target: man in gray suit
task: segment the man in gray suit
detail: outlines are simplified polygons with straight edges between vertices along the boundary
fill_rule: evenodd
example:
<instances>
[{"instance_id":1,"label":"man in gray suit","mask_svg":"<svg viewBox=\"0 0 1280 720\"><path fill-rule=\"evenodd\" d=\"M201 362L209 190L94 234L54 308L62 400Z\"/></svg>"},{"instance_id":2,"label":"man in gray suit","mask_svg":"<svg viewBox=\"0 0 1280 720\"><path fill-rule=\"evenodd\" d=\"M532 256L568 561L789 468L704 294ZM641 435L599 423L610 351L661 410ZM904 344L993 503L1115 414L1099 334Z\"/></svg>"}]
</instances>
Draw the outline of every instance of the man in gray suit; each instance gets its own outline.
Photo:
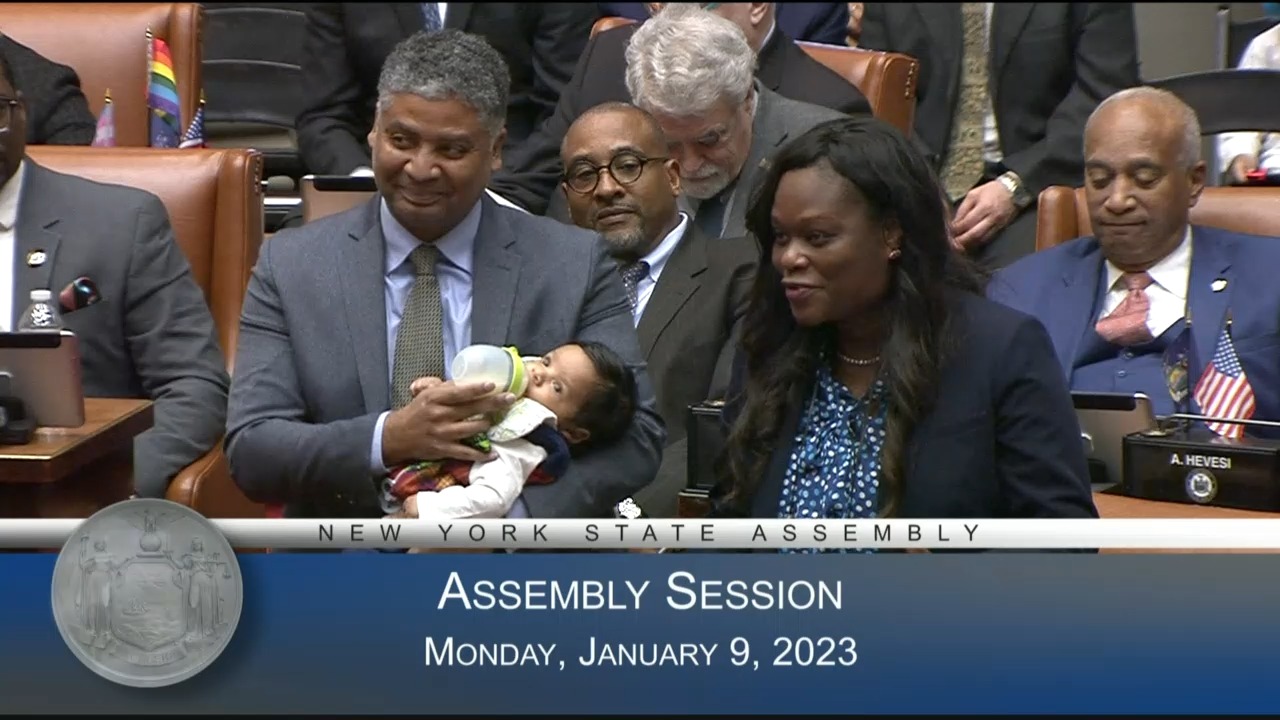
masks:
<instances>
[{"instance_id":1,"label":"man in gray suit","mask_svg":"<svg viewBox=\"0 0 1280 720\"><path fill-rule=\"evenodd\" d=\"M527 488L511 514L539 517L606 516L613 505L653 479L664 438L620 279L599 235L499 206L483 193L491 173L500 166L509 79L503 58L481 38L454 30L416 34L399 44L382 67L375 124L369 138L380 197L364 206L277 234L263 248L246 296L229 412L227 447L234 478L251 499L287 504L286 515L306 517L364 517L380 515L375 484L388 467L408 461L450 458L475 461L486 457L462 441L489 426L475 416L502 410L514 399L488 387L453 383L447 372L455 353L470 343L514 345L524 354L540 354L571 340L596 340L618 352L635 372L642 401L626 438L578 459L556 483ZM441 380L411 398L409 384L424 376Z\"/></svg>"},{"instance_id":2,"label":"man in gray suit","mask_svg":"<svg viewBox=\"0 0 1280 720\"><path fill-rule=\"evenodd\" d=\"M561 162L567 170L561 187L576 225L601 232L618 263L649 372L654 381L658 410L666 425L668 443L657 479L634 498L652 516L674 516L678 494L685 485L687 456L685 440L687 407L704 401L723 399L730 378L731 366L759 256L758 246L751 237L708 239L677 206L681 185L678 161L665 156L668 142L651 114L626 103L605 103L587 111L571 125L562 145Z\"/></svg>"},{"instance_id":3,"label":"man in gray suit","mask_svg":"<svg viewBox=\"0 0 1280 720\"><path fill-rule=\"evenodd\" d=\"M626 49L626 83L633 102L654 116L668 139L669 153L679 162L682 184L697 228L708 238L744 236L745 216L756 175L780 145L819 123L844 116L835 110L790 100L765 88L754 76L756 57L741 29L734 23L695 4L673 4L638 28Z\"/></svg>"},{"instance_id":4,"label":"man in gray suit","mask_svg":"<svg viewBox=\"0 0 1280 720\"><path fill-rule=\"evenodd\" d=\"M25 157L28 118L25 99L15 91L11 71L0 57L0 97L15 100L0 104L0 168L0 249L0 312L0 331L14 331L34 289L49 289L57 296L74 283L90 292L64 294L80 301L63 302L63 323L79 337L84 395L91 397L149 398L155 402L153 428L135 438L134 451L134 487L138 496L163 497L171 478L215 446L224 428L229 380L208 305L174 236L165 207L156 196L138 189L100 183L48 170Z\"/></svg>"}]
</instances>

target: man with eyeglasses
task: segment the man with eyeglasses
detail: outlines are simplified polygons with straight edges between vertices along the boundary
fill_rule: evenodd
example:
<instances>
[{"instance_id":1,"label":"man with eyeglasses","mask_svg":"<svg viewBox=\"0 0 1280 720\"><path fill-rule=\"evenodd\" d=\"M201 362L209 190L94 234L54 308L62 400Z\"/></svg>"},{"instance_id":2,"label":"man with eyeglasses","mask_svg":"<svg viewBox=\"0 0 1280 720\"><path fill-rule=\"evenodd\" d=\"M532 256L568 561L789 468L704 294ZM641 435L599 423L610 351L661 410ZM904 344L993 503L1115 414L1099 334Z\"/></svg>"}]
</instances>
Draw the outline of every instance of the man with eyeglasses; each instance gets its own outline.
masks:
<instances>
[{"instance_id":1,"label":"man with eyeglasses","mask_svg":"<svg viewBox=\"0 0 1280 720\"><path fill-rule=\"evenodd\" d=\"M667 139L653 116L627 103L606 103L590 109L571 126L561 147L561 159L566 170L561 184L574 224L600 233L618 264L656 396L658 410L667 427L668 441L656 480L635 496L636 502L652 516L674 516L678 492L686 485L685 418L688 405L723 397L729 381L731 364L759 255L755 241L748 237L708 238L677 205L683 187L678 160L667 156Z\"/></svg>"},{"instance_id":2,"label":"man with eyeglasses","mask_svg":"<svg viewBox=\"0 0 1280 720\"><path fill-rule=\"evenodd\" d=\"M25 96L15 90L13 72L0 56L0 98L8 98L0 140L0 332L14 331L34 289L48 289L61 299L63 325L79 337L84 395L91 397L142 398L154 400L154 426L134 441L134 492L143 497L163 497L172 478L217 445L224 429L229 381L209 306L174 235L166 208L157 196L134 188L96 182L47 169L26 157L28 114Z\"/></svg>"},{"instance_id":3,"label":"man with eyeglasses","mask_svg":"<svg viewBox=\"0 0 1280 720\"><path fill-rule=\"evenodd\" d=\"M670 40L671 47L695 50L688 58L707 68L716 87L726 82L716 78L720 69L745 65L766 94L832 110L830 117L839 117L839 113L871 114L871 104L857 87L807 54L775 19L777 3L650 3L655 15L641 24L632 24L600 32L587 45L571 80L566 84L554 113L523 143L505 156L503 169L494 175L490 190L534 213L564 220L568 216L560 194L554 190L564 170L558 161L558 148L570 124L586 110L605 101L636 101L625 80L632 53L628 48L655 31L644 29L655 24L664 27L663 34L676 33ZM723 20L721 27L736 28L744 41L734 49L734 55L746 54L750 57L728 60L716 52L709 35L693 25L663 21L688 12ZM673 76L685 72L687 68L672 68ZM700 112L702 108L686 108L691 112Z\"/></svg>"}]
</instances>

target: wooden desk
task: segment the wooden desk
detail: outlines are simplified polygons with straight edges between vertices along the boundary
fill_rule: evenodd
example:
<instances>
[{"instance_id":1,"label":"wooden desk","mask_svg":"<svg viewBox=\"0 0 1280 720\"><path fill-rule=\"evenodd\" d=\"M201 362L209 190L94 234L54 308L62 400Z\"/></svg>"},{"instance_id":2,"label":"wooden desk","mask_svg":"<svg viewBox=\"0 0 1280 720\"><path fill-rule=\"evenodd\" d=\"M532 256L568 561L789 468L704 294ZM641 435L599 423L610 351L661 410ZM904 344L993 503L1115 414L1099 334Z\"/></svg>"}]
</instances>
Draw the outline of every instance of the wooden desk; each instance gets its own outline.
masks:
<instances>
[{"instance_id":1,"label":"wooden desk","mask_svg":"<svg viewBox=\"0 0 1280 720\"><path fill-rule=\"evenodd\" d=\"M1102 492L1094 492L1094 500L1101 518L1162 519L1280 519L1280 513L1274 513L1140 499ZM1275 550L1227 549L1164 549L1139 550L1106 549L1101 552L1108 553L1147 554L1158 553L1215 553L1219 554L1262 553L1280 552Z\"/></svg>"},{"instance_id":2,"label":"wooden desk","mask_svg":"<svg viewBox=\"0 0 1280 720\"><path fill-rule=\"evenodd\" d=\"M86 398L85 403L86 423L78 428L38 428L32 443L20 446L0 446L0 517L49 518L83 518L112 503L128 498L133 492L133 442L135 437L151 428L153 421L153 404L149 400Z\"/></svg>"}]
</instances>

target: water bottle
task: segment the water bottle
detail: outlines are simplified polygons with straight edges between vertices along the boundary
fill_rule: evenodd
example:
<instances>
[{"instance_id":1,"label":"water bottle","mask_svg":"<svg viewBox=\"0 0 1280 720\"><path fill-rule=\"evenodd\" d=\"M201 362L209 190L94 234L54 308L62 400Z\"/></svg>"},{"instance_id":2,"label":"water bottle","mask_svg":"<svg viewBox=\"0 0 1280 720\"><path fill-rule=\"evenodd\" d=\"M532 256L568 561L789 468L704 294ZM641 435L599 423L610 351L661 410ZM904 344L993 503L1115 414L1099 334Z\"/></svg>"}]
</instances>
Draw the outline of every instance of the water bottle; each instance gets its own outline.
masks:
<instances>
[{"instance_id":1,"label":"water bottle","mask_svg":"<svg viewBox=\"0 0 1280 720\"><path fill-rule=\"evenodd\" d=\"M515 348L506 348L490 345L477 344L465 347L456 355L451 365L451 374L454 381L460 383L475 383L492 382L495 386L495 392L510 392L518 397L523 395L528 386L528 377L523 360Z\"/></svg>"},{"instance_id":2,"label":"water bottle","mask_svg":"<svg viewBox=\"0 0 1280 720\"><path fill-rule=\"evenodd\" d=\"M52 292L47 289L37 289L31 291L30 296L31 303L21 316L18 327L20 332L59 332L63 327L62 318L57 306L53 301Z\"/></svg>"}]
</instances>

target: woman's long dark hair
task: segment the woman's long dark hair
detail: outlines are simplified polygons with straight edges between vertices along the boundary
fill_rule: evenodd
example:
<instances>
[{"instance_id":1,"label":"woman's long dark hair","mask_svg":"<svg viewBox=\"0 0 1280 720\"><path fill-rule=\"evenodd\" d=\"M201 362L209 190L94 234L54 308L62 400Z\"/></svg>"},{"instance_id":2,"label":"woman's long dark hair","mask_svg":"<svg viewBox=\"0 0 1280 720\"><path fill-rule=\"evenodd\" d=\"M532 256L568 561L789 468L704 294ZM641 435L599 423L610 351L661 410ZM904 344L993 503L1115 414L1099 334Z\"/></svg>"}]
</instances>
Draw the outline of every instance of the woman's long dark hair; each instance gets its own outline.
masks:
<instances>
[{"instance_id":1,"label":"woman's long dark hair","mask_svg":"<svg viewBox=\"0 0 1280 720\"><path fill-rule=\"evenodd\" d=\"M931 410L952 331L948 302L948 288L981 293L983 281L975 268L951 248L947 202L939 181L925 159L896 128L872 117L853 117L829 121L815 127L781 148L753 192L746 226L761 244L762 258L745 320L742 347L746 362L745 398L722 457L722 471L728 473L728 503L744 512L764 476L786 411L804 400L803 389L811 387L821 353L835 342L834 327L803 328L795 322L771 256L774 235L771 214L780 179L788 172L825 164L860 190L875 221L895 224L902 230L901 254L893 264L885 307L888 336L882 351L882 375L888 387L887 425L880 477L881 515L894 516L901 496L908 444L916 424Z\"/></svg>"}]
</instances>

